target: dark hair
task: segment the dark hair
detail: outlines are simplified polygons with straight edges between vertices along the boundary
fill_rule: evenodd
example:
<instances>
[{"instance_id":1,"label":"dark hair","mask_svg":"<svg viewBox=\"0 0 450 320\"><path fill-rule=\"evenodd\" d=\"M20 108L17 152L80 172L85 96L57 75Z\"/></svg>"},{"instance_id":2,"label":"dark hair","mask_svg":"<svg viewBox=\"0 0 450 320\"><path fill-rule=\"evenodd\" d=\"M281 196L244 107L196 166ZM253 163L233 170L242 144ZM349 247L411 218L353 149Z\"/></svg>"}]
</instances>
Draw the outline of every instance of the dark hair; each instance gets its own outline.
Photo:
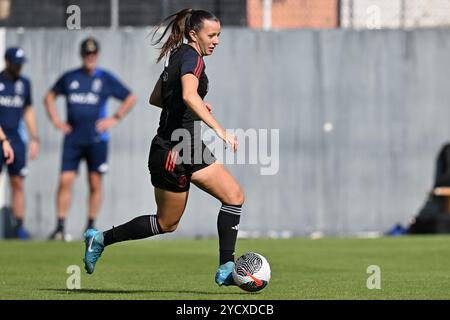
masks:
<instances>
[{"instance_id":1,"label":"dark hair","mask_svg":"<svg viewBox=\"0 0 450 320\"><path fill-rule=\"evenodd\" d=\"M201 10L194 10L189 7L169 16L162 21L155 29L153 33L152 40L160 28L167 24L161 36L157 40L153 42L153 46L159 44L165 36L168 30L171 29L169 36L161 48L161 51L157 61L158 62L169 52L183 43L184 37L190 42L189 33L192 30L199 32L203 26L203 20L219 21L219 19L213 14L207 11Z\"/></svg>"}]
</instances>

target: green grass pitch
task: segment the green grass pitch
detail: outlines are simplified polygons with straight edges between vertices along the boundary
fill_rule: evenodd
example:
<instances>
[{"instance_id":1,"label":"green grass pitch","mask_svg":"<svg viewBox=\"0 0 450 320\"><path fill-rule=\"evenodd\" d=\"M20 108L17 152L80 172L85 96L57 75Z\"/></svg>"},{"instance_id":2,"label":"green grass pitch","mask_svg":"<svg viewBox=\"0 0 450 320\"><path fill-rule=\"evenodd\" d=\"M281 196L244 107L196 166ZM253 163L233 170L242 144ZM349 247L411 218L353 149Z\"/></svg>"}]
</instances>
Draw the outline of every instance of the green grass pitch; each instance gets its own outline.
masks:
<instances>
[{"instance_id":1,"label":"green grass pitch","mask_svg":"<svg viewBox=\"0 0 450 320\"><path fill-rule=\"evenodd\" d=\"M236 300L249 299L255 300L278 299L296 300L301 299L450 299L450 236L415 237L383 238L376 239L328 238L315 240L305 239L288 239L284 240L264 239L252 240L238 239L237 256L249 251L257 252L267 257L272 269L272 279L268 286L259 293L247 293L236 287L219 287L213 282L218 260L217 239L187 240L173 240L169 239L133 241L114 245L105 249L93 275L87 275L84 271L82 259L84 251L84 243L0 241L0 299L170 299L181 300L200 299ZM67 268L71 265L77 265L81 268L80 290L67 290L66 283L68 277ZM370 265L379 265L381 272L380 277L381 289L368 289L366 283L371 274L366 272Z\"/></svg>"}]
</instances>

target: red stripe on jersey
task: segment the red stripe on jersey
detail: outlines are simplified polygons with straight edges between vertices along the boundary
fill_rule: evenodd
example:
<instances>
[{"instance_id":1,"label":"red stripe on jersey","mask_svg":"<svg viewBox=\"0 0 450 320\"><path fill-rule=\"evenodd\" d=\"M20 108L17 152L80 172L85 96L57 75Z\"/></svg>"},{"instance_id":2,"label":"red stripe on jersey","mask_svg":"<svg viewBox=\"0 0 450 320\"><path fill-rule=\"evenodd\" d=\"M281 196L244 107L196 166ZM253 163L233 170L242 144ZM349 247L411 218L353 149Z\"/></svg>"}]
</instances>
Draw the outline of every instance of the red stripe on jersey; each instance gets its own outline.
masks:
<instances>
[{"instance_id":1,"label":"red stripe on jersey","mask_svg":"<svg viewBox=\"0 0 450 320\"><path fill-rule=\"evenodd\" d=\"M197 63L195 68L194 70L194 74L195 76L197 72L200 65L201 65L200 58L199 56L197 59Z\"/></svg>"},{"instance_id":2,"label":"red stripe on jersey","mask_svg":"<svg viewBox=\"0 0 450 320\"><path fill-rule=\"evenodd\" d=\"M202 71L203 65L204 63L202 58L200 57L198 57L198 60L197 65L194 71L194 75L198 78L199 78Z\"/></svg>"},{"instance_id":3,"label":"red stripe on jersey","mask_svg":"<svg viewBox=\"0 0 450 320\"><path fill-rule=\"evenodd\" d=\"M204 62L202 58L201 59L200 57L201 65L198 71L197 76L199 78L204 68Z\"/></svg>"},{"instance_id":4,"label":"red stripe on jersey","mask_svg":"<svg viewBox=\"0 0 450 320\"><path fill-rule=\"evenodd\" d=\"M169 170L169 164L171 160L171 157L172 153L170 149L169 151L166 162L165 167L166 170Z\"/></svg>"}]
</instances>

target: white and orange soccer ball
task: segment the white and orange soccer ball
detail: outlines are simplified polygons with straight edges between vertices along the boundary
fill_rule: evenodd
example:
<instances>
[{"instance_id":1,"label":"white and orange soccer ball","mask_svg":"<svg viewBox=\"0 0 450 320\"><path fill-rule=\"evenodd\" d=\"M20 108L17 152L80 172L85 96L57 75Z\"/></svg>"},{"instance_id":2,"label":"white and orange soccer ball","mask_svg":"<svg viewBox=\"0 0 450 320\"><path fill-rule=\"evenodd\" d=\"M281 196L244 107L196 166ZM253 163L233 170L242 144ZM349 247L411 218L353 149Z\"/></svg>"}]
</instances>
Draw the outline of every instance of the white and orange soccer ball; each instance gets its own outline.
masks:
<instances>
[{"instance_id":1,"label":"white and orange soccer ball","mask_svg":"<svg viewBox=\"0 0 450 320\"><path fill-rule=\"evenodd\" d=\"M261 290L267 286L270 280L271 276L271 269L269 264L266 258L261 255L257 253L252 252L248 252L239 257L235 262L235 266L232 272L233 278L237 286L246 291L251 292L256 292Z\"/></svg>"}]
</instances>

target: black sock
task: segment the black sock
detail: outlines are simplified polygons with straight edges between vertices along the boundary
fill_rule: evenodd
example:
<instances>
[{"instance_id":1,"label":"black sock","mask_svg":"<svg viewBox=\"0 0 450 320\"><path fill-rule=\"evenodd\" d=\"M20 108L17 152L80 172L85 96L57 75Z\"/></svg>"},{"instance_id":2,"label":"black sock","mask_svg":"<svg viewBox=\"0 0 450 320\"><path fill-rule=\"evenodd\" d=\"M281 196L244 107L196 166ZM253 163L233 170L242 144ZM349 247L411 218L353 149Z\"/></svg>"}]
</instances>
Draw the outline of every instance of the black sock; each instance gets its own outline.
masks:
<instances>
[{"instance_id":1,"label":"black sock","mask_svg":"<svg viewBox=\"0 0 450 320\"><path fill-rule=\"evenodd\" d=\"M23 218L16 218L15 221L15 228L16 230L22 227L23 225Z\"/></svg>"},{"instance_id":2,"label":"black sock","mask_svg":"<svg viewBox=\"0 0 450 320\"><path fill-rule=\"evenodd\" d=\"M230 205L222 204L218 217L217 224L219 239L220 261L220 265L221 265L229 261L234 261L235 247L238 232L241 210L242 205Z\"/></svg>"},{"instance_id":3,"label":"black sock","mask_svg":"<svg viewBox=\"0 0 450 320\"><path fill-rule=\"evenodd\" d=\"M119 226L103 232L104 240L104 245L107 246L114 243L129 240L134 240L146 238L159 234L163 233L157 219L157 215L144 215L135 218L128 222Z\"/></svg>"},{"instance_id":4,"label":"black sock","mask_svg":"<svg viewBox=\"0 0 450 320\"><path fill-rule=\"evenodd\" d=\"M59 231L63 232L65 227L65 218L58 218L57 225L57 229L58 233Z\"/></svg>"},{"instance_id":5,"label":"black sock","mask_svg":"<svg viewBox=\"0 0 450 320\"><path fill-rule=\"evenodd\" d=\"M94 228L94 225L95 219L91 218L89 218L87 224L87 228L85 229L90 229Z\"/></svg>"}]
</instances>

